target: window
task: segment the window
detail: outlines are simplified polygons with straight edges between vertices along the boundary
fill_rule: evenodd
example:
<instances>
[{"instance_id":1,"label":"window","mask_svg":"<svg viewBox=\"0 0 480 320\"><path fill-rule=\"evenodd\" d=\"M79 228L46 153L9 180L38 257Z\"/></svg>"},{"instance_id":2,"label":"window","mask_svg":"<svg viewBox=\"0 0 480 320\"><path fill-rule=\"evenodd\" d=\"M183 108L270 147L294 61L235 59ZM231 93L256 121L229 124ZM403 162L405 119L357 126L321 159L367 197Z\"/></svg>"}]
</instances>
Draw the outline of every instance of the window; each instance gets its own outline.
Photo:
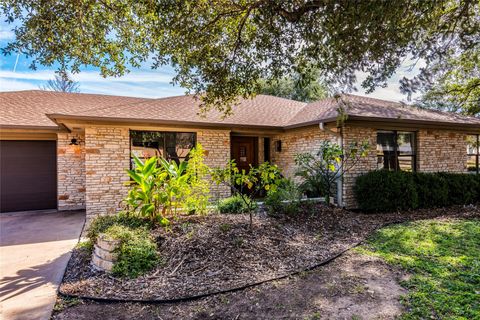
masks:
<instances>
[{"instance_id":1,"label":"window","mask_svg":"<svg viewBox=\"0 0 480 320\"><path fill-rule=\"evenodd\" d=\"M473 173L479 174L480 172L479 164L480 158L480 135L468 135L467 138L467 168L468 172Z\"/></svg>"},{"instance_id":2,"label":"window","mask_svg":"<svg viewBox=\"0 0 480 320\"><path fill-rule=\"evenodd\" d=\"M168 160L173 160L178 163L185 160L188 160L188 155L191 149L195 146L196 138L196 133L182 132L169 132L147 131L130 131L131 152L139 158L143 160L153 156L162 157Z\"/></svg>"},{"instance_id":3,"label":"window","mask_svg":"<svg viewBox=\"0 0 480 320\"><path fill-rule=\"evenodd\" d=\"M385 131L377 131L377 165L378 169L410 171L410 172L415 171L416 164L415 143L415 132Z\"/></svg>"},{"instance_id":4,"label":"window","mask_svg":"<svg viewBox=\"0 0 480 320\"><path fill-rule=\"evenodd\" d=\"M264 162L270 162L270 138L266 137L265 139L264 137Z\"/></svg>"}]
</instances>

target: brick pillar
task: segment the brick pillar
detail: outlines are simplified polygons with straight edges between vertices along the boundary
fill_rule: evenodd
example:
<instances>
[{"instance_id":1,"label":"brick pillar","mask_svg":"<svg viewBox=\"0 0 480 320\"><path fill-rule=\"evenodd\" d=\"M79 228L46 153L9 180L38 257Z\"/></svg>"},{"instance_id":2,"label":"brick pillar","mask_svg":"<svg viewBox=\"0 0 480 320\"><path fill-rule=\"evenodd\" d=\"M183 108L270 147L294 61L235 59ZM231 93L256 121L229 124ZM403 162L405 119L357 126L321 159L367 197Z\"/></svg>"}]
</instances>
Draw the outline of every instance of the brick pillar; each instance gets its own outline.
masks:
<instances>
[{"instance_id":1,"label":"brick pillar","mask_svg":"<svg viewBox=\"0 0 480 320\"><path fill-rule=\"evenodd\" d=\"M197 132L197 142L202 145L206 153L205 160L205 164L212 168L219 167L224 167L231 158L230 153L230 130L203 130ZM213 183L210 188L211 192L212 200L228 197L231 195L230 189L226 186L222 184L218 186Z\"/></svg>"},{"instance_id":2,"label":"brick pillar","mask_svg":"<svg viewBox=\"0 0 480 320\"><path fill-rule=\"evenodd\" d=\"M348 172L343 176L343 205L348 208L356 208L357 206L353 190L356 178L361 175L370 171L377 169L376 143L377 139L376 129L356 127L345 127L343 131L343 144L346 149L352 142L356 142L360 143L366 139L370 145L370 149L368 154L365 158L361 158L357 164Z\"/></svg>"},{"instance_id":3,"label":"brick pillar","mask_svg":"<svg viewBox=\"0 0 480 320\"><path fill-rule=\"evenodd\" d=\"M125 171L130 165L130 157L129 132L128 128L100 127L87 127L85 130L85 162L86 184L86 200L87 220L98 215L114 214L121 209L121 202L127 194L128 190L125 184L129 179Z\"/></svg>"},{"instance_id":4,"label":"brick pillar","mask_svg":"<svg viewBox=\"0 0 480 320\"><path fill-rule=\"evenodd\" d=\"M58 210L70 210L85 209L85 147L84 140L85 138L83 134L59 133L57 136L57 180L58 185L57 189L58 197ZM72 138L77 139L78 145L70 145Z\"/></svg>"}]
</instances>

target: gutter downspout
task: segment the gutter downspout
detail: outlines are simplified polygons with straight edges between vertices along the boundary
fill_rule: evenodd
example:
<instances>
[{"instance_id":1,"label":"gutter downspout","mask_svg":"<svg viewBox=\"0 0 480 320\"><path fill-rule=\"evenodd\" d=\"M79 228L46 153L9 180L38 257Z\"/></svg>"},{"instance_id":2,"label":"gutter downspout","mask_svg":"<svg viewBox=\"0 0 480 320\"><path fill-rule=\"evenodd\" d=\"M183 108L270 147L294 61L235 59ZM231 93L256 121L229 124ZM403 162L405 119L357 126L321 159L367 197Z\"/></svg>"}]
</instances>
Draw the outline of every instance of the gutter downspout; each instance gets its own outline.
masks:
<instances>
[{"instance_id":1,"label":"gutter downspout","mask_svg":"<svg viewBox=\"0 0 480 320\"><path fill-rule=\"evenodd\" d=\"M337 132L333 131L326 126L324 122L319 122L319 129L323 132L325 132L337 137L337 143L342 149L343 150L344 149L343 140L343 131L341 126L340 128L340 132ZM337 177L337 203L339 207L344 207L343 198L343 179L342 172L339 172L339 177Z\"/></svg>"}]
</instances>

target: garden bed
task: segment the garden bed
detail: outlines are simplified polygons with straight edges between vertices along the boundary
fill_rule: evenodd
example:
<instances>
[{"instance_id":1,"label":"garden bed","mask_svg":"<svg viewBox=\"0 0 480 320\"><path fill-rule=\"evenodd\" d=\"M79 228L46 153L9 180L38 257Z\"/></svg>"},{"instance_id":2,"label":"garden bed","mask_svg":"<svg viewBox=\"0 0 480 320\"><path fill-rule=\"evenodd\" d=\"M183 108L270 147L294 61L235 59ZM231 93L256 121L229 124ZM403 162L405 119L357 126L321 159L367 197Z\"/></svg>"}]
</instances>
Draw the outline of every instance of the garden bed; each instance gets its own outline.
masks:
<instances>
[{"instance_id":1,"label":"garden bed","mask_svg":"<svg viewBox=\"0 0 480 320\"><path fill-rule=\"evenodd\" d=\"M157 268L146 274L135 279L116 278L108 274L94 270L90 265L90 254L84 249L76 249L68 265L60 291L65 294L101 298L148 300L176 299L227 290L278 277L309 268L338 254L362 241L374 230L389 223L442 216L457 217L480 217L479 209L475 207L456 207L445 209L418 210L413 212L369 215L331 208L318 204L305 212L292 217L284 217L274 218L260 215L255 217L252 232L249 227L247 215L229 215L189 216L179 218L169 233L161 227L150 231L157 241L162 262Z\"/></svg>"}]
</instances>

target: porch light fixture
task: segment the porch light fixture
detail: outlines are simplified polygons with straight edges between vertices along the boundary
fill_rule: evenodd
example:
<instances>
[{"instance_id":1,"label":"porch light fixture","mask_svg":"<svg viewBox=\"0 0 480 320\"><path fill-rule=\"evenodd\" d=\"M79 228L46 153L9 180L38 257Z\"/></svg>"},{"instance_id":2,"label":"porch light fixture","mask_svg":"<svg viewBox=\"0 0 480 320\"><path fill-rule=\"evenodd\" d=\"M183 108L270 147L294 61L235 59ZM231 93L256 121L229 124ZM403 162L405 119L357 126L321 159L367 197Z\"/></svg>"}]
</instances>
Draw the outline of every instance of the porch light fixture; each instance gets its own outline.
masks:
<instances>
[{"instance_id":1,"label":"porch light fixture","mask_svg":"<svg viewBox=\"0 0 480 320\"><path fill-rule=\"evenodd\" d=\"M70 144L68 145L77 146L78 144L78 142L76 138L72 138Z\"/></svg>"}]
</instances>

